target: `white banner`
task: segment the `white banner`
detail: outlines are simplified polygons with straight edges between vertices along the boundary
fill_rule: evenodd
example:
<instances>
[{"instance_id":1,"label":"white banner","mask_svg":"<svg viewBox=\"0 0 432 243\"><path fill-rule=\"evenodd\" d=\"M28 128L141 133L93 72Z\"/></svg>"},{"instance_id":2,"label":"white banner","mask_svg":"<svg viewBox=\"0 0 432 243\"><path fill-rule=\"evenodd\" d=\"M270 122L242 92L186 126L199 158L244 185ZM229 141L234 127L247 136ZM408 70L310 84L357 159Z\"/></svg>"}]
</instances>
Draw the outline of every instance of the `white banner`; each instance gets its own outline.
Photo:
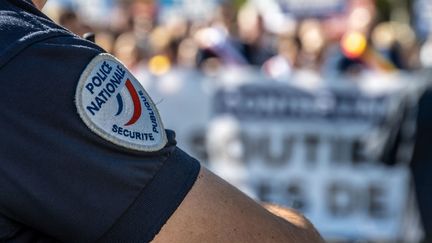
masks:
<instances>
[{"instance_id":1,"label":"white banner","mask_svg":"<svg viewBox=\"0 0 432 243\"><path fill-rule=\"evenodd\" d=\"M391 116L398 115L403 95L401 85L395 85L396 81L386 87L354 85L345 82L333 82L329 85L321 84L315 87L302 88L298 85L284 84L268 80L248 81L240 80L242 76L238 76L226 84L214 83L198 78L197 73L181 73L168 76L146 87L159 108L166 127L176 129L179 146L205 163L215 172L255 199L276 203L297 209L306 214L327 239L390 241L405 240L414 243L418 234L406 234L407 231L418 232L416 222L415 216L416 209L410 202L410 175L406 164L384 165L370 151L381 150L388 132L388 127ZM382 78L380 85L386 82Z\"/></svg>"},{"instance_id":2,"label":"white banner","mask_svg":"<svg viewBox=\"0 0 432 243\"><path fill-rule=\"evenodd\" d=\"M258 6L264 7L275 4L280 8L280 11L293 16L304 17L326 17L345 12L347 8L351 1L349 0L293 0L253 0L254 3L258 4Z\"/></svg>"}]
</instances>

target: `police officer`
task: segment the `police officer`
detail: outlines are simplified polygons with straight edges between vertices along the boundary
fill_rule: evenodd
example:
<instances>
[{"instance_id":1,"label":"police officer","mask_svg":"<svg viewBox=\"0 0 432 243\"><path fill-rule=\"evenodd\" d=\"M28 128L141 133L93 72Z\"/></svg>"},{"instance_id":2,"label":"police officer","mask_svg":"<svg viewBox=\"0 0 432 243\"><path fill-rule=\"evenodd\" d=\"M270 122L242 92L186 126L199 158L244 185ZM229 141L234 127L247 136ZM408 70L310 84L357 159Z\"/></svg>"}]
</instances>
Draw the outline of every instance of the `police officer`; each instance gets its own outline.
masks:
<instances>
[{"instance_id":1,"label":"police officer","mask_svg":"<svg viewBox=\"0 0 432 243\"><path fill-rule=\"evenodd\" d=\"M200 166L198 162L177 148L174 132L164 129L156 107L147 93L122 63L92 43L82 39L55 24L38 10L44 6L45 0L2 0L0 4L0 174L0 242L238 242L320 242L321 238L308 221L295 212L275 207L268 208L281 217L272 214L219 178Z\"/></svg>"}]
</instances>

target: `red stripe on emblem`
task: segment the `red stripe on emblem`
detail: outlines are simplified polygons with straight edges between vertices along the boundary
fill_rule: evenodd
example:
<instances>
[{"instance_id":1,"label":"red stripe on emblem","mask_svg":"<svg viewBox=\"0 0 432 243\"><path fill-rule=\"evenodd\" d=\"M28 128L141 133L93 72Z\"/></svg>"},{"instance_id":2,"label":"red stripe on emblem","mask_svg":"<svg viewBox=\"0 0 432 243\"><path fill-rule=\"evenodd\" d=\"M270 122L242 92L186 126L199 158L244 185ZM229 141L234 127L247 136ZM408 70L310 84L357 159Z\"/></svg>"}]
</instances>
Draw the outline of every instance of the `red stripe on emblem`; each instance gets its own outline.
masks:
<instances>
[{"instance_id":1,"label":"red stripe on emblem","mask_svg":"<svg viewBox=\"0 0 432 243\"><path fill-rule=\"evenodd\" d=\"M132 117L129 122L126 123L125 126L129 126L135 124L141 116L142 110L141 103L138 94L130 80L128 79L126 82L126 86L131 96L134 106L134 112Z\"/></svg>"}]
</instances>

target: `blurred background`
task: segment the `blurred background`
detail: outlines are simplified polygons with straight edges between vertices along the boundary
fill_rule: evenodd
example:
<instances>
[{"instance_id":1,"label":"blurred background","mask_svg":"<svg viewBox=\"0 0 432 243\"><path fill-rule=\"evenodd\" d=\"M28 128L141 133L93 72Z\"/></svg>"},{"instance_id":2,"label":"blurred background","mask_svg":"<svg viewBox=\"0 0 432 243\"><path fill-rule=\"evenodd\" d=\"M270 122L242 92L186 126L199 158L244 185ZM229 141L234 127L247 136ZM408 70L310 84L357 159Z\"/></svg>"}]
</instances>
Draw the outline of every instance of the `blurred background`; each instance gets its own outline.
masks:
<instances>
[{"instance_id":1,"label":"blurred background","mask_svg":"<svg viewBox=\"0 0 432 243\"><path fill-rule=\"evenodd\" d=\"M429 69L432 65L432 1L427 0L151 0L50 0L44 10L52 19L79 36L92 31L97 44L120 59L137 77L152 97L159 109L166 128L176 130L179 146L197 158L205 165L255 199L280 204L300 210L315 224L329 242L432 242L432 215L429 208L432 202L432 183L427 176L429 160L422 158L413 165L416 142L418 103L428 85Z\"/></svg>"}]
</instances>

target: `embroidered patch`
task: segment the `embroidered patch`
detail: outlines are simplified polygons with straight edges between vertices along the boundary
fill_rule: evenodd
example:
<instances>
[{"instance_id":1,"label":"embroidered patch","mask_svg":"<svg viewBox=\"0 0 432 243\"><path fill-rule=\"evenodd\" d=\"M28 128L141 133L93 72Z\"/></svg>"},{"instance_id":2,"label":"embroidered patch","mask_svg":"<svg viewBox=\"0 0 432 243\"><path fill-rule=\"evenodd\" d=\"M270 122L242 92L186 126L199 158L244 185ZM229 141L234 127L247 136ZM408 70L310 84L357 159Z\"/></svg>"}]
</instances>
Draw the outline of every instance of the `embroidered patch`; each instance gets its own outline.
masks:
<instances>
[{"instance_id":1,"label":"embroidered patch","mask_svg":"<svg viewBox=\"0 0 432 243\"><path fill-rule=\"evenodd\" d=\"M167 142L165 131L158 112L153 102L142 86L136 79L119 60L109 54L100 54L93 59L88 65L81 76L77 87L75 100L79 115L87 126L94 132L103 138L113 143L130 149L149 152L159 150L165 146Z\"/></svg>"}]
</instances>

